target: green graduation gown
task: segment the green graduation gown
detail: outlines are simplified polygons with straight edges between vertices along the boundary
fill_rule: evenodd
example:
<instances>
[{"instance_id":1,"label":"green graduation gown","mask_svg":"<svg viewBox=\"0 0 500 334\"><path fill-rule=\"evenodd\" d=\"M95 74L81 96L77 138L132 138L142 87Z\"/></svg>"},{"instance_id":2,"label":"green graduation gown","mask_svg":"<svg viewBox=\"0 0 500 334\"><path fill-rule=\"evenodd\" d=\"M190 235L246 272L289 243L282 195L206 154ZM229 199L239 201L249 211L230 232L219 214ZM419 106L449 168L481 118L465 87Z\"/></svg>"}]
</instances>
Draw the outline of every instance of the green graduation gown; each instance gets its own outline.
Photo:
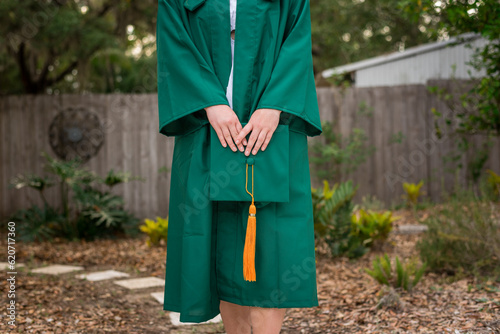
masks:
<instances>
[{"instance_id":1,"label":"green graduation gown","mask_svg":"<svg viewBox=\"0 0 500 334\"><path fill-rule=\"evenodd\" d=\"M219 302L223 300L242 305L266 307L317 307L316 273L310 178L307 148L307 137L321 134L321 128L312 66L309 0L240 0L237 5L233 82L233 109L242 123L248 122L253 111L262 107L281 110L280 124L289 125L289 165L290 189L289 202L256 203L257 211L256 252L255 256L256 282L245 281L243 277L243 253L249 202L227 201L210 201L205 191L210 173L210 127L204 107L228 103L226 93L231 67L229 0L158 0L157 33L159 132L167 136L176 136L171 175L165 289L163 310L179 312L181 322L203 322L219 314Z\"/></svg>"}]
</instances>

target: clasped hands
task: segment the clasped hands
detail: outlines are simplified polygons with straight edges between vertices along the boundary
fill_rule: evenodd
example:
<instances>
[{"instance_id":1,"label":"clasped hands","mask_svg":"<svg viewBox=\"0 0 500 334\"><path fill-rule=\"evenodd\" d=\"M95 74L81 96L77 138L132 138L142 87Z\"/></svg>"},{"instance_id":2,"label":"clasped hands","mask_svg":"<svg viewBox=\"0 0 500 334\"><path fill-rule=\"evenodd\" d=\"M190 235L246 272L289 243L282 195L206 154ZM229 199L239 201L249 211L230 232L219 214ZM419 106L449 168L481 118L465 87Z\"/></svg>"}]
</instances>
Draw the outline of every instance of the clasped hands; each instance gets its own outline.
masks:
<instances>
[{"instance_id":1,"label":"clasped hands","mask_svg":"<svg viewBox=\"0 0 500 334\"><path fill-rule=\"evenodd\" d=\"M227 105L215 105L205 108L209 122L214 129L223 147L229 146L235 153L237 149L249 156L251 152L254 156L260 149L264 151L268 145L279 123L280 115L281 111L276 109L259 109L255 110L247 124L243 128L235 112ZM247 141L246 137L250 132L250 136Z\"/></svg>"}]
</instances>

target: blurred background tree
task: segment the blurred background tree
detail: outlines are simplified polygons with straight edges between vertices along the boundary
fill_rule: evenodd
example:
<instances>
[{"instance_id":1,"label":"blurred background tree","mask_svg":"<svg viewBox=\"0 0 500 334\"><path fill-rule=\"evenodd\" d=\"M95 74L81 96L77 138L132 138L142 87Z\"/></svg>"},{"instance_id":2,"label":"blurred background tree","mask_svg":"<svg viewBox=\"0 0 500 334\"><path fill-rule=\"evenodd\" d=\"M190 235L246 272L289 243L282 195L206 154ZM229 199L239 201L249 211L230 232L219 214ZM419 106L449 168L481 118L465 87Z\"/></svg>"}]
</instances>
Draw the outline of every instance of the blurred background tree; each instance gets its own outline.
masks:
<instances>
[{"instance_id":1,"label":"blurred background tree","mask_svg":"<svg viewBox=\"0 0 500 334\"><path fill-rule=\"evenodd\" d=\"M104 92L127 91L152 92L156 90L155 77L154 36L157 1L149 0L136 1L124 0L26 0L21 1L9 0L1 0L0 5L0 16L2 23L0 29L0 94L83 92L81 91Z\"/></svg>"},{"instance_id":2,"label":"blurred background tree","mask_svg":"<svg viewBox=\"0 0 500 334\"><path fill-rule=\"evenodd\" d=\"M320 71L328 68L353 62L390 52L403 50L409 47L435 40L437 34L429 28L436 26L437 21L422 17L413 22L413 17L406 17L398 6L399 0L310 0L311 6L313 51L315 70Z\"/></svg>"},{"instance_id":3,"label":"blurred background tree","mask_svg":"<svg viewBox=\"0 0 500 334\"><path fill-rule=\"evenodd\" d=\"M155 32L157 0L130 1L124 0L1 0L0 5L0 77L0 94L91 92L109 93L114 92L156 92L156 69ZM311 10L314 67L316 72L332 67L407 48L463 32L485 30L496 31L492 21L486 26L493 14L488 12L497 0L473 1L393 0L310 0ZM490 15L484 20L477 20L483 15Z\"/></svg>"}]
</instances>

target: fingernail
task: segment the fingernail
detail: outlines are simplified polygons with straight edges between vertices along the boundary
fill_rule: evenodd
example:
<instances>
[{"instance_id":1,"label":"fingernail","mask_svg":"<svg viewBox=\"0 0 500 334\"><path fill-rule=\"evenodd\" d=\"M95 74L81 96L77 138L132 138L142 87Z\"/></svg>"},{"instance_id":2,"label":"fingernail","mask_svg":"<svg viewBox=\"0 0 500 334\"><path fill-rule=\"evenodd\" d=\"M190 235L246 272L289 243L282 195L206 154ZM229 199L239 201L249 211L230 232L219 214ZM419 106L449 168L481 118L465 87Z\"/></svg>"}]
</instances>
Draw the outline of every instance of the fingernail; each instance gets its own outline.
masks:
<instances>
[{"instance_id":1,"label":"fingernail","mask_svg":"<svg viewBox=\"0 0 500 334\"><path fill-rule=\"evenodd\" d=\"M255 150L253 150L252 153L254 155L258 152Z\"/></svg>"},{"instance_id":2,"label":"fingernail","mask_svg":"<svg viewBox=\"0 0 500 334\"><path fill-rule=\"evenodd\" d=\"M246 155L248 156L250 152L248 151L246 151L245 154Z\"/></svg>"},{"instance_id":3,"label":"fingernail","mask_svg":"<svg viewBox=\"0 0 500 334\"><path fill-rule=\"evenodd\" d=\"M241 142L238 140L236 140L235 143L238 144Z\"/></svg>"}]
</instances>

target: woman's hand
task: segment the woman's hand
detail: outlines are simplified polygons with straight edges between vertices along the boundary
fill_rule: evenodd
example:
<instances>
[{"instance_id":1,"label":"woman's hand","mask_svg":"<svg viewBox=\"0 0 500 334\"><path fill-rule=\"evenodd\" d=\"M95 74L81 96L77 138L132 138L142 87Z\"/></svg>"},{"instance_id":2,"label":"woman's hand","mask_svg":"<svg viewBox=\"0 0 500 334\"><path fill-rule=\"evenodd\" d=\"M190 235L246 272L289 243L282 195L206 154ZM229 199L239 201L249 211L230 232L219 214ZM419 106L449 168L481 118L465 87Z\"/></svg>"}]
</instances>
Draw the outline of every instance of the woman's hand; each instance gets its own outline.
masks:
<instances>
[{"instance_id":1,"label":"woman's hand","mask_svg":"<svg viewBox=\"0 0 500 334\"><path fill-rule=\"evenodd\" d=\"M242 153L244 149L243 144L246 145L246 140L235 143L233 141L241 131L242 127L236 114L228 105L216 105L205 108L209 122L216 132L219 139L223 147L229 145L232 151L236 152L237 147Z\"/></svg>"},{"instance_id":2,"label":"woman's hand","mask_svg":"<svg viewBox=\"0 0 500 334\"><path fill-rule=\"evenodd\" d=\"M255 110L246 126L240 131L235 141L236 145L240 144L251 131L251 134L246 145L245 155L248 156L251 151L254 156L260 148L264 151L269 143L279 123L280 115L281 111L274 109L258 109Z\"/></svg>"}]
</instances>

